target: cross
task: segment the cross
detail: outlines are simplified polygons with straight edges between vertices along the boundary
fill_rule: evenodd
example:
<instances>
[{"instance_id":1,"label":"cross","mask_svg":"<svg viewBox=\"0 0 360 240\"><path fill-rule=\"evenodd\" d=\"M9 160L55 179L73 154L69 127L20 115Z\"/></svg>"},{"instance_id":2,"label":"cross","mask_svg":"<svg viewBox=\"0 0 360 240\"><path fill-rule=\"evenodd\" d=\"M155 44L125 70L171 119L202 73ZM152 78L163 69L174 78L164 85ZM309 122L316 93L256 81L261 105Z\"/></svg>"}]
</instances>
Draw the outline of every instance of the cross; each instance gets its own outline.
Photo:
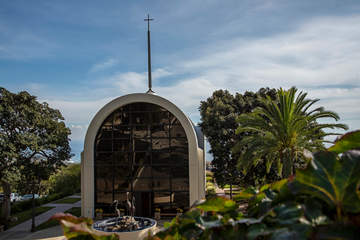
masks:
<instances>
[{"instance_id":1,"label":"cross","mask_svg":"<svg viewBox=\"0 0 360 240\"><path fill-rule=\"evenodd\" d=\"M155 19L149 17L149 14L148 14L146 19L143 20L148 22L148 32L150 28L149 26L149 22Z\"/></svg>"},{"instance_id":2,"label":"cross","mask_svg":"<svg viewBox=\"0 0 360 240\"><path fill-rule=\"evenodd\" d=\"M147 21L148 25L147 37L148 51L148 83L149 89L147 93L153 93L152 89L152 85L151 68L151 58L150 41L150 27L149 22L155 19L150 18L148 13L146 20L145 18L144 21Z\"/></svg>"}]
</instances>

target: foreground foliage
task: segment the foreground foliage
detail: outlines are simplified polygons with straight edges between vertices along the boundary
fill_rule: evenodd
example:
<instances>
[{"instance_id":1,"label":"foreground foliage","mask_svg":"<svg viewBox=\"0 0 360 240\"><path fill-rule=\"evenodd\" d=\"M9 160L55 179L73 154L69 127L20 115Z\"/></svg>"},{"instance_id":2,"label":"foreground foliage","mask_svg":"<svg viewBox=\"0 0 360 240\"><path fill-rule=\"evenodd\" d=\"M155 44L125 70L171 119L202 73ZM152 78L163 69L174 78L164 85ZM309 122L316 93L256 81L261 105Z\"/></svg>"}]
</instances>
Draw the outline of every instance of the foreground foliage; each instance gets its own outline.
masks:
<instances>
[{"instance_id":1,"label":"foreground foliage","mask_svg":"<svg viewBox=\"0 0 360 240\"><path fill-rule=\"evenodd\" d=\"M350 148L359 147L360 141L344 144L349 139L360 139L360 130L346 135L335 144L330 150L336 149L336 152L324 151L316 153L306 169L296 171L296 176L263 186L259 189L251 188L245 190L235 197L234 201L223 198L214 198L199 204L181 217L174 218L168 225L166 230L149 239L157 240L162 239L288 239L357 239L360 233L360 194L359 190L360 180L360 152L352 150L344 152ZM247 202L247 211L241 212L240 207ZM343 153L339 157L337 153Z\"/></svg>"},{"instance_id":2,"label":"foreground foliage","mask_svg":"<svg viewBox=\"0 0 360 240\"><path fill-rule=\"evenodd\" d=\"M165 230L147 238L148 240L217 239L270 239L275 240L290 239L294 240L301 239L357 239L360 234L360 173L360 151L354 149L360 149L360 130L345 135L336 142L329 150L315 153L312 159L305 169L298 169L295 176L270 184L265 185L258 189L252 187L243 191L232 200L219 197L215 197L199 203L180 217L175 218L165 226ZM119 239L116 235L100 234L91 229L91 220L77 218L62 214L53 218L60 220L63 226L65 235L68 239L94 239L98 240Z\"/></svg>"},{"instance_id":3,"label":"foreground foliage","mask_svg":"<svg viewBox=\"0 0 360 240\"><path fill-rule=\"evenodd\" d=\"M87 218L79 218L69 214L62 213L58 213L53 216L50 220L55 220L59 221L63 229L65 237L70 240L116 240L120 239L117 234L101 233L96 231L91 228L93 221Z\"/></svg>"}]
</instances>

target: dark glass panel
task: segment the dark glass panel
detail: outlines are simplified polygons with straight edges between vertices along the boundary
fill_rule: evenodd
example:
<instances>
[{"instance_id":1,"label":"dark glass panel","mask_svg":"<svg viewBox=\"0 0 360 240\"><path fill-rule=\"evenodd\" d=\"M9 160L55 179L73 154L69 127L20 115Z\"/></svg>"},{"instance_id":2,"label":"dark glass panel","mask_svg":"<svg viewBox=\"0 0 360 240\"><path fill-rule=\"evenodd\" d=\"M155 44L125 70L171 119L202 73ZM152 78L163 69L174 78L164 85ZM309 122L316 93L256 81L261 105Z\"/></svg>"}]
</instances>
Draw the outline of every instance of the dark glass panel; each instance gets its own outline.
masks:
<instances>
[{"instance_id":1,"label":"dark glass panel","mask_svg":"<svg viewBox=\"0 0 360 240\"><path fill-rule=\"evenodd\" d=\"M142 165L147 164L145 165L151 164L151 153L149 152L135 152L133 153L134 159L134 165Z\"/></svg>"},{"instance_id":2,"label":"dark glass panel","mask_svg":"<svg viewBox=\"0 0 360 240\"><path fill-rule=\"evenodd\" d=\"M169 206L171 203L174 197L174 194L172 194L169 192L154 192L154 207L157 208L162 208L160 209L165 210L167 206ZM162 210L161 212L163 212Z\"/></svg>"},{"instance_id":3,"label":"dark glass panel","mask_svg":"<svg viewBox=\"0 0 360 240\"><path fill-rule=\"evenodd\" d=\"M122 152L114 152L113 155L114 156L113 159L115 165L123 165L124 167L127 166L129 167L131 162L130 161L130 153Z\"/></svg>"},{"instance_id":4,"label":"dark glass panel","mask_svg":"<svg viewBox=\"0 0 360 240\"><path fill-rule=\"evenodd\" d=\"M112 130L113 115L110 115L103 123L101 129L104 130Z\"/></svg>"},{"instance_id":5,"label":"dark glass panel","mask_svg":"<svg viewBox=\"0 0 360 240\"><path fill-rule=\"evenodd\" d=\"M128 197L127 196L127 192L115 192L114 196L114 200L118 200L119 206L118 204L118 209L122 209L126 210L125 202L128 198L130 200L131 198L131 194L130 192Z\"/></svg>"},{"instance_id":6,"label":"dark glass panel","mask_svg":"<svg viewBox=\"0 0 360 240\"><path fill-rule=\"evenodd\" d=\"M147 112L132 112L131 115L131 124L136 125L145 125L150 123L149 118L149 113Z\"/></svg>"},{"instance_id":7,"label":"dark glass panel","mask_svg":"<svg viewBox=\"0 0 360 240\"><path fill-rule=\"evenodd\" d=\"M171 172L173 178L187 178L189 176L188 167L187 165L183 166L180 166L172 167Z\"/></svg>"},{"instance_id":8,"label":"dark glass panel","mask_svg":"<svg viewBox=\"0 0 360 240\"><path fill-rule=\"evenodd\" d=\"M95 168L96 182L96 191L102 191L106 192L108 191L112 191L113 185L113 180L112 167L110 166L99 166Z\"/></svg>"},{"instance_id":9,"label":"dark glass panel","mask_svg":"<svg viewBox=\"0 0 360 240\"><path fill-rule=\"evenodd\" d=\"M131 166L129 165L125 165L123 166L119 165L115 165L114 167L113 165L114 175L117 178L130 178L131 176Z\"/></svg>"},{"instance_id":10,"label":"dark glass panel","mask_svg":"<svg viewBox=\"0 0 360 240\"><path fill-rule=\"evenodd\" d=\"M188 191L189 189L189 182L188 178L174 178L173 176L171 183L172 181L172 191Z\"/></svg>"},{"instance_id":11,"label":"dark glass panel","mask_svg":"<svg viewBox=\"0 0 360 240\"><path fill-rule=\"evenodd\" d=\"M188 142L186 138L175 138L177 139L171 138L171 148L172 152L187 153L188 151Z\"/></svg>"},{"instance_id":12,"label":"dark glass panel","mask_svg":"<svg viewBox=\"0 0 360 240\"><path fill-rule=\"evenodd\" d=\"M185 152L172 152L171 155L171 164L178 165L188 165L188 155L187 151Z\"/></svg>"},{"instance_id":13,"label":"dark glass panel","mask_svg":"<svg viewBox=\"0 0 360 240\"><path fill-rule=\"evenodd\" d=\"M122 118L122 114L121 110L118 110L114 112L113 115L114 116L113 121L113 128L116 129L120 126L123 125Z\"/></svg>"},{"instance_id":14,"label":"dark glass panel","mask_svg":"<svg viewBox=\"0 0 360 240\"><path fill-rule=\"evenodd\" d=\"M101 139L96 141L96 151L100 151L98 152L105 151L112 151L112 141L110 140Z\"/></svg>"},{"instance_id":15,"label":"dark glass panel","mask_svg":"<svg viewBox=\"0 0 360 240\"><path fill-rule=\"evenodd\" d=\"M130 151L130 144L129 140L125 139L114 139L114 151L126 152Z\"/></svg>"},{"instance_id":16,"label":"dark glass panel","mask_svg":"<svg viewBox=\"0 0 360 240\"><path fill-rule=\"evenodd\" d=\"M100 207L103 211L103 213L110 214L107 216L116 216L115 212L114 211L114 206L112 204L108 203L102 203L104 204L99 203L95 203L95 209L100 209Z\"/></svg>"},{"instance_id":17,"label":"dark glass panel","mask_svg":"<svg viewBox=\"0 0 360 240\"><path fill-rule=\"evenodd\" d=\"M188 208L189 204L189 192L175 192L173 201L175 206L179 208L186 209Z\"/></svg>"},{"instance_id":18,"label":"dark glass panel","mask_svg":"<svg viewBox=\"0 0 360 240\"><path fill-rule=\"evenodd\" d=\"M157 179L153 179L153 190L156 191L169 191L170 189L170 180L168 179L161 178Z\"/></svg>"},{"instance_id":19,"label":"dark glass panel","mask_svg":"<svg viewBox=\"0 0 360 240\"><path fill-rule=\"evenodd\" d=\"M152 112L151 114L152 124L154 125L158 125L163 124L168 125L169 123L169 116L168 112L164 111L161 111L157 112Z\"/></svg>"},{"instance_id":20,"label":"dark glass panel","mask_svg":"<svg viewBox=\"0 0 360 240\"><path fill-rule=\"evenodd\" d=\"M155 151L169 151L169 139L167 138L162 138L160 139L152 139L152 150Z\"/></svg>"},{"instance_id":21,"label":"dark glass panel","mask_svg":"<svg viewBox=\"0 0 360 240\"><path fill-rule=\"evenodd\" d=\"M134 112L134 111L141 112L145 111L147 112L152 110L152 106L150 105L153 105L148 103L142 102L139 102L130 104L129 103L131 111Z\"/></svg>"},{"instance_id":22,"label":"dark glass panel","mask_svg":"<svg viewBox=\"0 0 360 240\"><path fill-rule=\"evenodd\" d=\"M136 138L145 138L149 137L149 132L148 125L141 125L139 126L134 126L133 129L133 137Z\"/></svg>"},{"instance_id":23,"label":"dark glass panel","mask_svg":"<svg viewBox=\"0 0 360 240\"><path fill-rule=\"evenodd\" d=\"M96 194L96 203L101 204L111 204L113 203L113 199L112 192L103 192L97 191Z\"/></svg>"},{"instance_id":24,"label":"dark glass panel","mask_svg":"<svg viewBox=\"0 0 360 240\"><path fill-rule=\"evenodd\" d=\"M151 147L151 143L150 139L134 139L133 142L134 140L135 147L134 151L148 151L152 148L149 147Z\"/></svg>"},{"instance_id":25,"label":"dark glass panel","mask_svg":"<svg viewBox=\"0 0 360 240\"><path fill-rule=\"evenodd\" d=\"M169 136L169 125L164 125L165 124L161 125L152 125L150 129L151 133L151 137L154 138L168 138Z\"/></svg>"},{"instance_id":26,"label":"dark glass panel","mask_svg":"<svg viewBox=\"0 0 360 240\"><path fill-rule=\"evenodd\" d=\"M149 166L133 166L133 177L136 178L144 178L151 177L151 167Z\"/></svg>"},{"instance_id":27,"label":"dark glass panel","mask_svg":"<svg viewBox=\"0 0 360 240\"><path fill-rule=\"evenodd\" d=\"M113 160L112 155L113 157L113 153L111 152L105 152L107 153L101 152L97 152L96 154L95 161L95 165L111 165Z\"/></svg>"},{"instance_id":28,"label":"dark glass panel","mask_svg":"<svg viewBox=\"0 0 360 240\"><path fill-rule=\"evenodd\" d=\"M114 138L128 139L126 140L129 141L130 141L131 131L131 127L129 126L119 126L115 129L114 130L114 136L113 134Z\"/></svg>"},{"instance_id":29,"label":"dark glass panel","mask_svg":"<svg viewBox=\"0 0 360 240\"><path fill-rule=\"evenodd\" d=\"M122 112L121 109L115 112L114 113L113 125L114 129L116 129L123 125L129 125L130 123L130 116L129 112L123 111Z\"/></svg>"},{"instance_id":30,"label":"dark glass panel","mask_svg":"<svg viewBox=\"0 0 360 240\"><path fill-rule=\"evenodd\" d=\"M184 128L180 125L171 125L170 130L170 136L173 138L181 137L186 138L186 134Z\"/></svg>"},{"instance_id":31,"label":"dark glass panel","mask_svg":"<svg viewBox=\"0 0 360 240\"><path fill-rule=\"evenodd\" d=\"M131 191L131 180L128 178L122 178L122 176L115 176L114 181L114 191Z\"/></svg>"},{"instance_id":32,"label":"dark glass panel","mask_svg":"<svg viewBox=\"0 0 360 240\"><path fill-rule=\"evenodd\" d=\"M98 134L97 139L112 139L112 130L108 130L104 129L106 130L100 130Z\"/></svg>"},{"instance_id":33,"label":"dark glass panel","mask_svg":"<svg viewBox=\"0 0 360 240\"><path fill-rule=\"evenodd\" d=\"M164 112L167 112L167 110L158 105L154 104L148 104L148 110L152 112L162 112L160 111Z\"/></svg>"},{"instance_id":34,"label":"dark glass panel","mask_svg":"<svg viewBox=\"0 0 360 240\"><path fill-rule=\"evenodd\" d=\"M133 190L136 191L152 191L152 179L150 178L136 178L138 179L133 179Z\"/></svg>"},{"instance_id":35,"label":"dark glass panel","mask_svg":"<svg viewBox=\"0 0 360 240\"><path fill-rule=\"evenodd\" d=\"M166 178L170 177L171 169L171 167L167 166L153 166L153 177L156 178Z\"/></svg>"},{"instance_id":36,"label":"dark glass panel","mask_svg":"<svg viewBox=\"0 0 360 240\"><path fill-rule=\"evenodd\" d=\"M170 163L170 153L168 152L152 152L152 165L165 165Z\"/></svg>"}]
</instances>

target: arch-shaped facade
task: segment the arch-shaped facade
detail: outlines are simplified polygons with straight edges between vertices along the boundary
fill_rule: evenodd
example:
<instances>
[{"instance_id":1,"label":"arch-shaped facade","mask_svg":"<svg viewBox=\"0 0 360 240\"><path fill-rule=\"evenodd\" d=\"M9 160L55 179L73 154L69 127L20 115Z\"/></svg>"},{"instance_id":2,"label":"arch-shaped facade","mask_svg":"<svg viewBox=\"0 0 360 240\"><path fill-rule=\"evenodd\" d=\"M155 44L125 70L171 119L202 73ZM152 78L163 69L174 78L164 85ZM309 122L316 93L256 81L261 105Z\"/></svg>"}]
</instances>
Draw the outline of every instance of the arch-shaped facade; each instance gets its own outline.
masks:
<instances>
[{"instance_id":1,"label":"arch-shaped facade","mask_svg":"<svg viewBox=\"0 0 360 240\"><path fill-rule=\"evenodd\" d=\"M86 134L84 148L82 155L82 216L93 217L95 208L108 209L113 200L124 200L128 191L136 200L137 215L151 216L155 208L162 208L165 212L174 210L178 207L185 208L191 206L195 201L205 197L205 160L203 139L189 118L177 107L169 101L157 95L137 93L123 96L112 101L103 107L93 118Z\"/></svg>"}]
</instances>

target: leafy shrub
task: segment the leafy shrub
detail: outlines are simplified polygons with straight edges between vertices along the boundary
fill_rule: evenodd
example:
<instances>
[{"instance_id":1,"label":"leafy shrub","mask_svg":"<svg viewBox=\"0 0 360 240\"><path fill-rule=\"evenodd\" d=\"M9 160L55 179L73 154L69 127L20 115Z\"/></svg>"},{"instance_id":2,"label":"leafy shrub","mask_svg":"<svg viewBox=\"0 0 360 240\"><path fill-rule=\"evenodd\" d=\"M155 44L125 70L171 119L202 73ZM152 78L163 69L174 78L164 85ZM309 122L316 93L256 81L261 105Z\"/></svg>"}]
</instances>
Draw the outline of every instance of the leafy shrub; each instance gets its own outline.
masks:
<instances>
[{"instance_id":1,"label":"leafy shrub","mask_svg":"<svg viewBox=\"0 0 360 240\"><path fill-rule=\"evenodd\" d=\"M14 214L25 211L32 208L32 199L28 199L30 200L19 201L12 204L11 209L11 214ZM47 203L52 202L56 200L60 199L68 195L64 194L65 193L55 193L44 197L36 199L35 200L35 206L37 207Z\"/></svg>"},{"instance_id":2,"label":"leafy shrub","mask_svg":"<svg viewBox=\"0 0 360 240\"><path fill-rule=\"evenodd\" d=\"M297 171L295 176L270 184L265 185L258 189L254 188L248 188L235 197L235 201L223 198L213 198L197 205L181 217L174 218L167 226L166 230L148 238L153 240L166 239L356 239L360 234L360 196L359 192L360 178L360 151L345 151L360 147L360 131L344 135L330 150L315 153L312 160L305 169ZM244 200L248 203L247 210L243 213L239 210Z\"/></svg>"},{"instance_id":3,"label":"leafy shrub","mask_svg":"<svg viewBox=\"0 0 360 240\"><path fill-rule=\"evenodd\" d=\"M51 176L47 182L48 193L51 194L59 193L67 195L70 195L75 193L80 192L81 184L81 169L80 164L71 164L62 168L56 173Z\"/></svg>"},{"instance_id":4,"label":"leafy shrub","mask_svg":"<svg viewBox=\"0 0 360 240\"><path fill-rule=\"evenodd\" d=\"M214 173L210 171L207 170L206 173L206 177L213 177L214 175Z\"/></svg>"},{"instance_id":5,"label":"leafy shrub","mask_svg":"<svg viewBox=\"0 0 360 240\"><path fill-rule=\"evenodd\" d=\"M360 148L360 130L345 135L340 139L327 151L315 153L312 160L305 169L297 170L295 176L270 184L265 185L258 189L252 187L241 192L232 200L216 197L200 202L180 217L178 216L165 226L165 230L147 238L148 240L199 239L268 239L276 240L285 239L358 239L360 232L360 151L347 151L354 148ZM65 215L55 217L62 222L65 235L70 239L97 239L104 240L111 239L120 239L114 235L106 235L94 232L91 228L89 220L70 217ZM242 211L245 201L247 205L246 211Z\"/></svg>"},{"instance_id":6,"label":"leafy shrub","mask_svg":"<svg viewBox=\"0 0 360 240\"><path fill-rule=\"evenodd\" d=\"M206 182L213 182L213 177L207 176L206 177Z\"/></svg>"}]
</instances>

